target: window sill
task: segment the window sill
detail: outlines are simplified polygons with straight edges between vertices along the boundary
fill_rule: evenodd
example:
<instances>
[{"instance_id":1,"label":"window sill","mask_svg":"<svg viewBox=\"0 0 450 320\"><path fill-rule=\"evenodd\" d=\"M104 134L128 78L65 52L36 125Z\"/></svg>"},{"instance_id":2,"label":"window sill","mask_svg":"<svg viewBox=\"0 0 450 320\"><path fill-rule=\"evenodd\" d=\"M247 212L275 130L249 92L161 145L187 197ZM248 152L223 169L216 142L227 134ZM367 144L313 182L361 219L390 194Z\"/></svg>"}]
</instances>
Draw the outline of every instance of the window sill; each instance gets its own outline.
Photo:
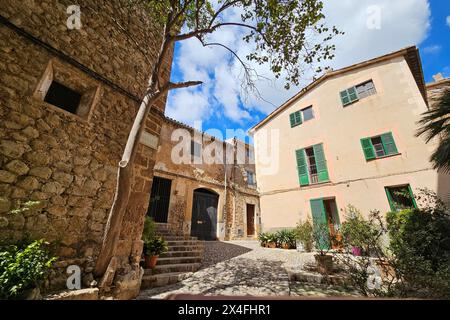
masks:
<instances>
[{"instance_id":1,"label":"window sill","mask_svg":"<svg viewBox=\"0 0 450 320\"><path fill-rule=\"evenodd\" d=\"M320 182L312 184L304 185L300 185L300 188L305 188L309 187L320 186L328 184L331 184L331 182L329 179L328 181Z\"/></svg>"},{"instance_id":2,"label":"window sill","mask_svg":"<svg viewBox=\"0 0 450 320\"><path fill-rule=\"evenodd\" d=\"M397 153L395 154L388 155L380 157L379 157L372 159L366 160L366 162L370 162L383 159L399 156L403 153Z\"/></svg>"}]
</instances>

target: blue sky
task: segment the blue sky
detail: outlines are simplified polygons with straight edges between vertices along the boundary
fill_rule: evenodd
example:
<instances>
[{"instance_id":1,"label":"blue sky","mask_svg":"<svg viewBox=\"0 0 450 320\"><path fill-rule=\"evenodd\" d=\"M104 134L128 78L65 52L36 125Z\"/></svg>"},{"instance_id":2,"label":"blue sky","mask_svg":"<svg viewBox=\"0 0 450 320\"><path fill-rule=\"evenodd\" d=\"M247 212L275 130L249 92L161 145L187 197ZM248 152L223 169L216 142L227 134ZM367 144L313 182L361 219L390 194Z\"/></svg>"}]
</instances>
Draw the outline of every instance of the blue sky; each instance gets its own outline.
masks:
<instances>
[{"instance_id":1,"label":"blue sky","mask_svg":"<svg viewBox=\"0 0 450 320\"><path fill-rule=\"evenodd\" d=\"M333 39L337 49L335 59L328 65L334 69L340 68L412 45L417 45L420 49L426 82L433 81L432 75L440 72L446 77L450 77L450 0L324 0L324 11L328 24L337 26L346 35ZM312 76L307 70L300 86L287 91L283 87L284 82L272 80L261 80L256 83L263 99L241 91L242 68L225 50L218 48L204 48L194 39L176 44L172 76L172 81L202 80L204 84L199 87L172 91L169 96L166 112L168 116L193 126L201 125L200 129L221 138L226 138L226 130L230 129L246 131L261 120L269 113L310 82ZM251 46L241 41L244 30L224 29L212 35L212 40L223 43L235 50L240 56L244 56L252 50ZM274 79L266 66L255 66L259 74ZM239 11L230 11L225 19L235 22L239 15Z\"/></svg>"}]
</instances>

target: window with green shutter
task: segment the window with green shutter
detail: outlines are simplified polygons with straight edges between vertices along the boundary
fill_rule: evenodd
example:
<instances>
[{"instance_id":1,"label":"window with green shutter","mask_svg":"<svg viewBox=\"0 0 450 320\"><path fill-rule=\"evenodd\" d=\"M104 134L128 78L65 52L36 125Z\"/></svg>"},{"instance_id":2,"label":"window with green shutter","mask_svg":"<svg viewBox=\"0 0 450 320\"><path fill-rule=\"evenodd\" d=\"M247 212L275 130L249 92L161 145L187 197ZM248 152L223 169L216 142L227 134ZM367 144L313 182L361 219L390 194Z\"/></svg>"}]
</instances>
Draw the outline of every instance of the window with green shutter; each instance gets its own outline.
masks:
<instances>
[{"instance_id":1,"label":"window with green shutter","mask_svg":"<svg viewBox=\"0 0 450 320\"><path fill-rule=\"evenodd\" d=\"M290 123L291 127L294 127L299 125L302 124L302 118L301 111L297 111L291 114L290 115Z\"/></svg>"},{"instance_id":2,"label":"window with green shutter","mask_svg":"<svg viewBox=\"0 0 450 320\"><path fill-rule=\"evenodd\" d=\"M361 143L362 147L366 160L370 160L387 156L398 154L397 148L391 132L380 135L368 138L361 139Z\"/></svg>"},{"instance_id":3,"label":"window with green shutter","mask_svg":"<svg viewBox=\"0 0 450 320\"><path fill-rule=\"evenodd\" d=\"M411 188L409 184L407 185L398 186L390 187L385 187L385 190L391 210L394 211L400 211L405 209L414 208L418 208Z\"/></svg>"},{"instance_id":4,"label":"window with green shutter","mask_svg":"<svg viewBox=\"0 0 450 320\"><path fill-rule=\"evenodd\" d=\"M323 144L319 144L308 148L302 149L296 151L296 156L299 180L301 186L329 181L329 176L327 168L327 164L325 156L323 149Z\"/></svg>"},{"instance_id":5,"label":"window with green shutter","mask_svg":"<svg viewBox=\"0 0 450 320\"><path fill-rule=\"evenodd\" d=\"M376 94L376 90L374 84L372 80L370 80L363 83L357 85L341 92L340 93L341 100L344 107L354 102L375 94Z\"/></svg>"}]
</instances>

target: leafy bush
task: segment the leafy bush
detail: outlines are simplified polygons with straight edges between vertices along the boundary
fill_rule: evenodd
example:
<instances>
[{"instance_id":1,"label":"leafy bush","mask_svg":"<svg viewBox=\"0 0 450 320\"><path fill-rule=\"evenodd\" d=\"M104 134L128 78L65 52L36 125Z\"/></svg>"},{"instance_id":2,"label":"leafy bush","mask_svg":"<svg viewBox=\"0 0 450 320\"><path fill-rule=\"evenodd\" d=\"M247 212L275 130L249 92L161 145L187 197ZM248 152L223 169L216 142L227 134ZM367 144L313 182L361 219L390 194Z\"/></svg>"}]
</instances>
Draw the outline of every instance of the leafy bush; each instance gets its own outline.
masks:
<instances>
[{"instance_id":1,"label":"leafy bush","mask_svg":"<svg viewBox=\"0 0 450 320\"><path fill-rule=\"evenodd\" d=\"M147 256L157 256L163 253L167 252L168 248L167 242L160 237L155 237L146 243L146 247L145 252Z\"/></svg>"},{"instance_id":2,"label":"leafy bush","mask_svg":"<svg viewBox=\"0 0 450 320\"><path fill-rule=\"evenodd\" d=\"M305 250L305 251L310 252L312 249L314 240L313 237L313 226L310 220L308 219L307 221L301 222L298 223L295 230L296 235L296 239L298 239L302 244Z\"/></svg>"},{"instance_id":3,"label":"leafy bush","mask_svg":"<svg viewBox=\"0 0 450 320\"><path fill-rule=\"evenodd\" d=\"M24 246L10 245L0 248L0 299L8 299L20 297L20 294L27 290L40 286L57 258L52 256L46 248L47 243L42 240L36 240Z\"/></svg>"},{"instance_id":4,"label":"leafy bush","mask_svg":"<svg viewBox=\"0 0 450 320\"><path fill-rule=\"evenodd\" d=\"M290 248L295 248L296 246L296 234L295 230L291 230L285 229L279 231L275 234L276 240L277 245L281 247L284 245L288 246Z\"/></svg>"},{"instance_id":5,"label":"leafy bush","mask_svg":"<svg viewBox=\"0 0 450 320\"><path fill-rule=\"evenodd\" d=\"M439 205L434 207L428 206L421 210L417 209L410 209L399 212L391 212L387 214L387 220L390 239L390 249L395 257L395 268L401 280L396 288L401 296L416 295L430 297L450 297L450 212L445 206Z\"/></svg>"},{"instance_id":6,"label":"leafy bush","mask_svg":"<svg viewBox=\"0 0 450 320\"><path fill-rule=\"evenodd\" d=\"M346 211L346 217L345 222L341 225L340 232L342 236L340 245L349 251L350 251L352 247L358 247L362 249L365 254L370 254L375 247L379 247L377 242L379 241L381 234L380 226L373 223L374 221L364 219L359 210L349 204Z\"/></svg>"},{"instance_id":7,"label":"leafy bush","mask_svg":"<svg viewBox=\"0 0 450 320\"><path fill-rule=\"evenodd\" d=\"M144 227L142 236L142 240L143 240L145 244L146 242L150 241L155 238L156 234L156 225L154 221L151 217L146 216L144 223Z\"/></svg>"}]
</instances>

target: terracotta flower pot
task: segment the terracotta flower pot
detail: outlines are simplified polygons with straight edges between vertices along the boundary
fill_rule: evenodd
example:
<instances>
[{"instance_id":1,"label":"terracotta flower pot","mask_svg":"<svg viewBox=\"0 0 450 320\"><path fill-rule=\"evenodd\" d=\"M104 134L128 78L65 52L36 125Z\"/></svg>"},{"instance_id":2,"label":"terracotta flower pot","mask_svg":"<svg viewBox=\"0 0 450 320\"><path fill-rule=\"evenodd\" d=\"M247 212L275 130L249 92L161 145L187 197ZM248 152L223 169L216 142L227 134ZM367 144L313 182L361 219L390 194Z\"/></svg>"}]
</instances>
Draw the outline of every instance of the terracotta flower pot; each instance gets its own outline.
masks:
<instances>
[{"instance_id":1,"label":"terracotta flower pot","mask_svg":"<svg viewBox=\"0 0 450 320\"><path fill-rule=\"evenodd\" d=\"M361 248L357 247L352 247L352 254L355 256L360 256L362 255Z\"/></svg>"},{"instance_id":2,"label":"terracotta flower pot","mask_svg":"<svg viewBox=\"0 0 450 320\"><path fill-rule=\"evenodd\" d=\"M283 243L282 246L283 249L290 249L291 247L289 244Z\"/></svg>"},{"instance_id":3,"label":"terracotta flower pot","mask_svg":"<svg viewBox=\"0 0 450 320\"><path fill-rule=\"evenodd\" d=\"M394 276L395 276L395 269L391 266L389 262L384 260L378 260L377 259L376 264L380 272L381 278L384 279L388 278L389 279Z\"/></svg>"},{"instance_id":4,"label":"terracotta flower pot","mask_svg":"<svg viewBox=\"0 0 450 320\"><path fill-rule=\"evenodd\" d=\"M153 269L156 265L157 264L157 260L159 256L145 256L145 267L149 269Z\"/></svg>"},{"instance_id":5,"label":"terracotta flower pot","mask_svg":"<svg viewBox=\"0 0 450 320\"><path fill-rule=\"evenodd\" d=\"M269 244L268 242L268 247L271 248L276 248L277 246L275 242L270 242Z\"/></svg>"},{"instance_id":6,"label":"terracotta flower pot","mask_svg":"<svg viewBox=\"0 0 450 320\"><path fill-rule=\"evenodd\" d=\"M333 270L333 263L332 256L328 255L316 255L314 256L317 264L317 269L320 274L331 274Z\"/></svg>"}]
</instances>

